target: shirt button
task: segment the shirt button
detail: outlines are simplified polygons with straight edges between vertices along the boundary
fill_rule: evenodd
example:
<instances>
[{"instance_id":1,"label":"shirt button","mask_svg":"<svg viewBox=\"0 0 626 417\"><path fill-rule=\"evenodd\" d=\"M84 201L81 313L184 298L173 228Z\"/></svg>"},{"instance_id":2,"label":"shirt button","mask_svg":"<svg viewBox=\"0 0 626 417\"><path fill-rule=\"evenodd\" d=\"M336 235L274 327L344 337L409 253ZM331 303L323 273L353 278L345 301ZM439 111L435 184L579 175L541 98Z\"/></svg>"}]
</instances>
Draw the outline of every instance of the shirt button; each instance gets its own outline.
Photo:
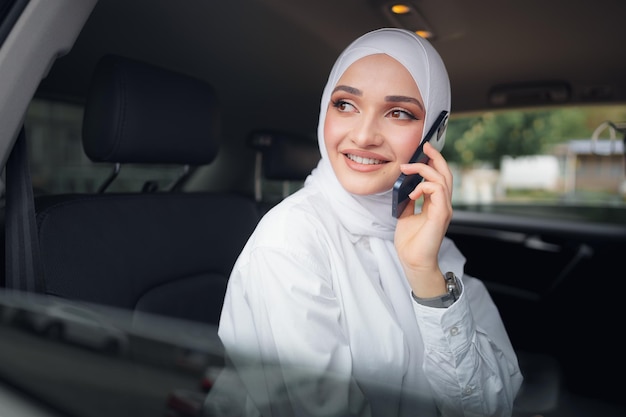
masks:
<instances>
[{"instance_id":1,"label":"shirt button","mask_svg":"<svg viewBox=\"0 0 626 417\"><path fill-rule=\"evenodd\" d=\"M453 336L455 336L459 334L459 329L455 326L450 329L450 334Z\"/></svg>"}]
</instances>

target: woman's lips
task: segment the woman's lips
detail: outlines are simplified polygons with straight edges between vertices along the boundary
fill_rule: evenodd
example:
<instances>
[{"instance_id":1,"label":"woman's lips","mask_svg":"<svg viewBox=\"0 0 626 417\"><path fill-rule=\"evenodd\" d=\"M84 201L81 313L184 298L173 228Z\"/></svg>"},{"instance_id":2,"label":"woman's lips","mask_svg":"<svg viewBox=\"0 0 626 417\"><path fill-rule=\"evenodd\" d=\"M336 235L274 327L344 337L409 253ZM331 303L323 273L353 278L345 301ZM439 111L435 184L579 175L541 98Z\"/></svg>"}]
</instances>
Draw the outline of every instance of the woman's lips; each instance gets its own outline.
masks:
<instances>
[{"instance_id":1,"label":"woman's lips","mask_svg":"<svg viewBox=\"0 0 626 417\"><path fill-rule=\"evenodd\" d=\"M351 154L347 153L349 154L345 154L347 158L351 160L360 164L371 165L377 164L381 164L385 162L379 159L363 157L357 155Z\"/></svg>"},{"instance_id":2,"label":"woman's lips","mask_svg":"<svg viewBox=\"0 0 626 417\"><path fill-rule=\"evenodd\" d=\"M344 153L345 159L348 167L356 171L363 172L370 172L375 171L379 169L388 162L388 161L370 156L358 155L348 152Z\"/></svg>"}]
</instances>

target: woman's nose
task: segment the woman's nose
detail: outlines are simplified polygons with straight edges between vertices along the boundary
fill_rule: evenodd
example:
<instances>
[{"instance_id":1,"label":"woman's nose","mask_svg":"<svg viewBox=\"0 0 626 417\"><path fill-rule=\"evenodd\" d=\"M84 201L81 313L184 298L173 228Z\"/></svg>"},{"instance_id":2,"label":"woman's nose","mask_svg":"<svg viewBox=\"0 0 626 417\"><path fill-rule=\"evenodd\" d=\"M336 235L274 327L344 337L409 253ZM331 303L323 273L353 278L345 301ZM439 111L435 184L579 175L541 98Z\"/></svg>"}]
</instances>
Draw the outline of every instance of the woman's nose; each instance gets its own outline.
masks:
<instances>
[{"instance_id":1,"label":"woman's nose","mask_svg":"<svg viewBox=\"0 0 626 417\"><path fill-rule=\"evenodd\" d=\"M382 141L383 136L378 121L373 117L366 115L361 115L361 117L357 118L356 122L353 128L352 140L357 145L364 148L379 145Z\"/></svg>"}]
</instances>

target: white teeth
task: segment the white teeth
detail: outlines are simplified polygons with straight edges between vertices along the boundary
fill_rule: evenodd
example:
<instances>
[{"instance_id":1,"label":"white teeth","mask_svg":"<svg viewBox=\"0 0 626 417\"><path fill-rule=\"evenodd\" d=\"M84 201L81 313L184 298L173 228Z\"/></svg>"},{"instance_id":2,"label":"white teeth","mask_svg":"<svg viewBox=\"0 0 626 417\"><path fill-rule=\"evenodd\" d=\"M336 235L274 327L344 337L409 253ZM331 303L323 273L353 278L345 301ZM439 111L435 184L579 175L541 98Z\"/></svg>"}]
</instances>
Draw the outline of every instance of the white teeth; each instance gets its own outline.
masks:
<instances>
[{"instance_id":1,"label":"white teeth","mask_svg":"<svg viewBox=\"0 0 626 417\"><path fill-rule=\"evenodd\" d=\"M365 158L358 156L350 154L345 155L350 159L360 164L370 165L377 164L381 164L384 162L382 161L377 159L369 158Z\"/></svg>"}]
</instances>

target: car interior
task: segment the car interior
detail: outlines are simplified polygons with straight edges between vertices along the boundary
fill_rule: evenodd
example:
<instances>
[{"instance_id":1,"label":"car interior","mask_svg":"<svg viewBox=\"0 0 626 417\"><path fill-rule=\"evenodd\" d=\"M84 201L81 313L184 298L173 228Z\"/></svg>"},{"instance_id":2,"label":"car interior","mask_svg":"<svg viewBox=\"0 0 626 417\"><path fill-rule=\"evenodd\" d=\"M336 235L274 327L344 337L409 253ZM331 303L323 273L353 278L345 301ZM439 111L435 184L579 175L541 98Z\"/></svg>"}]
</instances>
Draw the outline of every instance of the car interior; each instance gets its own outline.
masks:
<instances>
[{"instance_id":1,"label":"car interior","mask_svg":"<svg viewBox=\"0 0 626 417\"><path fill-rule=\"evenodd\" d=\"M172 191L160 192L140 190L127 193L108 193L101 185L95 194L38 195L35 200L38 245L29 247L40 252L32 257L41 260L41 282L16 273L8 288L24 288L29 281L40 285L33 290L59 297L81 300L134 310L217 324L228 275L239 252L258 221L258 212L254 200L224 193L179 193L174 182ZM111 55L101 59L94 75L85 109L82 140L86 154L95 162L112 162L117 165L157 163L177 164L188 169L211 163L217 152L219 109L210 85L164 70ZM20 223L11 221L11 213L22 214L11 203L18 203L7 199L7 225ZM7 247L20 248L17 240ZM14 180L7 174L8 185ZM25 278L25 283L13 281Z\"/></svg>"},{"instance_id":2,"label":"car interior","mask_svg":"<svg viewBox=\"0 0 626 417\"><path fill-rule=\"evenodd\" d=\"M535 109L623 106L598 118L607 127L621 163L618 178L626 179L626 56L620 53L626 37L621 29L626 4L618 0L576 1L414 0L408 3L411 13L396 15L390 10L395 3L383 0L305 1L267 0L185 0L6 0L0 3L0 149L4 166L1 223L5 234L0 285L3 294L33 294L209 326L217 326L230 269L261 216L302 185L320 157L315 133L321 92L335 58L355 37L374 28L392 26L423 30L446 62L452 85L451 119L508 110ZM547 205L459 203L447 233L467 258L466 272L484 281L500 312L519 359L525 381L515 405L515 417L613 416L625 413L619 378L626 370L611 337L621 329L624 255L626 248L626 190L606 205L579 205L560 195ZM31 383L6 364L0 366L0 381L27 394ZM49 165L56 155L75 155L75 161L62 168ZM61 123L59 104L71 106L75 123ZM169 417L202 416L201 411L171 411ZM82 409L73 413L53 407L62 415L94 415ZM42 131L39 120L45 117L52 129ZM84 166L98 175L84 174Z\"/></svg>"}]
</instances>

